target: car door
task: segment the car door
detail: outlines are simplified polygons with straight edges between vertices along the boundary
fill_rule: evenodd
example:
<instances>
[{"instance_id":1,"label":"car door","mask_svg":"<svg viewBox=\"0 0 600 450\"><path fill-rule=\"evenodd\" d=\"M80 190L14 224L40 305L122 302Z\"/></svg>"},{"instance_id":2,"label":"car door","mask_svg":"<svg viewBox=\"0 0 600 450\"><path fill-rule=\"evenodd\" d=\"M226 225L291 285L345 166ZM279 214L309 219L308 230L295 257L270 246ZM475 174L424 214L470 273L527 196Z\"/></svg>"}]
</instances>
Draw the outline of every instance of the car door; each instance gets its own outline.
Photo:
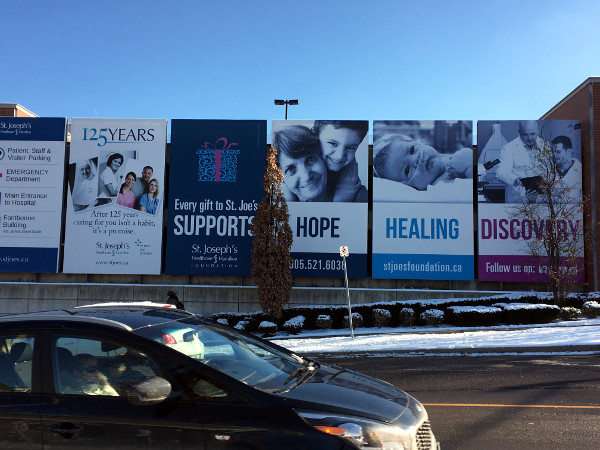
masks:
<instances>
[{"instance_id":1,"label":"car door","mask_svg":"<svg viewBox=\"0 0 600 450\"><path fill-rule=\"evenodd\" d=\"M128 399L128 387L137 382L152 377L169 377L148 350L125 342L117 337L81 332L47 332L47 342L45 363L47 368L44 387L48 394L41 408L44 448L50 449L65 448L183 448L190 447L202 449L202 431L195 406L187 398L180 388L175 385L169 398L156 404L139 406Z\"/></svg>"},{"instance_id":2,"label":"car door","mask_svg":"<svg viewBox=\"0 0 600 450\"><path fill-rule=\"evenodd\" d=\"M194 402L204 431L204 444L207 449L284 449L288 450L301 449L337 449L346 448L337 438L318 432L301 419L295 411L271 395L248 386L245 382L236 380L214 368L208 366L201 361L194 362L176 358L170 358L163 363ZM218 346L220 351L227 354L226 347L222 342Z\"/></svg>"},{"instance_id":3,"label":"car door","mask_svg":"<svg viewBox=\"0 0 600 450\"><path fill-rule=\"evenodd\" d=\"M42 435L40 415L40 409L41 397L39 383L39 376L35 376L38 368L38 341L33 333L29 333L22 330L15 332L0 330L0 442L4 448L42 449ZM34 350L37 358L34 362Z\"/></svg>"}]
</instances>

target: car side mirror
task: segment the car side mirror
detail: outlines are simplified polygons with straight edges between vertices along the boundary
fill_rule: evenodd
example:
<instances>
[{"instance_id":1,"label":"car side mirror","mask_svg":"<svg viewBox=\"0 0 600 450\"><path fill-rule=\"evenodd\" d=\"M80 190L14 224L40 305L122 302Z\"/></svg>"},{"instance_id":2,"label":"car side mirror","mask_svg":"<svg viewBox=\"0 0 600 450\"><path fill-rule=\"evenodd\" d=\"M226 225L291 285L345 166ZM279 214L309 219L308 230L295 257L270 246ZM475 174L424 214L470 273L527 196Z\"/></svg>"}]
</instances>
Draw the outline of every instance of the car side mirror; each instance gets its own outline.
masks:
<instances>
[{"instance_id":1,"label":"car side mirror","mask_svg":"<svg viewBox=\"0 0 600 450\"><path fill-rule=\"evenodd\" d=\"M170 394L172 390L172 386L166 379L156 376L131 383L126 390L126 395L129 402L136 406L145 406L158 404L165 400Z\"/></svg>"}]
</instances>

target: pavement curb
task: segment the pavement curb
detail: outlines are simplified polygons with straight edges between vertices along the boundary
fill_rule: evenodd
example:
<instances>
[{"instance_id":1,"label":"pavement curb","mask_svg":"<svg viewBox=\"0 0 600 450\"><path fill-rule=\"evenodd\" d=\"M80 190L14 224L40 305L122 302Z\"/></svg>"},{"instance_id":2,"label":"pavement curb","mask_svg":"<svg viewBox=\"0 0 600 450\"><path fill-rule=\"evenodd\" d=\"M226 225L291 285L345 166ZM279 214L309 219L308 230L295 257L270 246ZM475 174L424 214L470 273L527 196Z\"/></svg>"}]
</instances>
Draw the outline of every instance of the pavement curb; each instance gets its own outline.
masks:
<instances>
[{"instance_id":1,"label":"pavement curb","mask_svg":"<svg viewBox=\"0 0 600 450\"><path fill-rule=\"evenodd\" d=\"M600 345L577 345L567 346L551 346L545 347L541 346L525 347L508 347L486 348L463 348L441 349L425 349L403 350L387 350L371 352L366 351L356 352L319 352L303 353L297 352L305 356L319 358L345 358L368 357L375 357L401 355L410 355L414 356L438 354L443 355L495 354L510 353L516 354L537 353L600 353Z\"/></svg>"}]
</instances>

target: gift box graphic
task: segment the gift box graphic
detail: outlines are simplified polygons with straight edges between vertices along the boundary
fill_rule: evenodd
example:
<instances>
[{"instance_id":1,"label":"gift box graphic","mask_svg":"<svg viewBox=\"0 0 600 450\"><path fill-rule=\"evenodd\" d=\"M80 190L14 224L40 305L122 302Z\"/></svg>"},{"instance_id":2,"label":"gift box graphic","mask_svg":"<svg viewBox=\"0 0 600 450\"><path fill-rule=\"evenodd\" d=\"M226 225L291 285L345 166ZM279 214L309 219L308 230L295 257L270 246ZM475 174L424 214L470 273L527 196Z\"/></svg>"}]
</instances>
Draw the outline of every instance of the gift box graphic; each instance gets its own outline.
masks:
<instances>
[{"instance_id":1,"label":"gift box graphic","mask_svg":"<svg viewBox=\"0 0 600 450\"><path fill-rule=\"evenodd\" d=\"M235 143L229 143L225 137L222 137L213 144L209 142L205 142L201 148L196 151L199 165L198 172L198 182L237 182L237 177L238 157L240 150L230 148L239 144Z\"/></svg>"}]
</instances>

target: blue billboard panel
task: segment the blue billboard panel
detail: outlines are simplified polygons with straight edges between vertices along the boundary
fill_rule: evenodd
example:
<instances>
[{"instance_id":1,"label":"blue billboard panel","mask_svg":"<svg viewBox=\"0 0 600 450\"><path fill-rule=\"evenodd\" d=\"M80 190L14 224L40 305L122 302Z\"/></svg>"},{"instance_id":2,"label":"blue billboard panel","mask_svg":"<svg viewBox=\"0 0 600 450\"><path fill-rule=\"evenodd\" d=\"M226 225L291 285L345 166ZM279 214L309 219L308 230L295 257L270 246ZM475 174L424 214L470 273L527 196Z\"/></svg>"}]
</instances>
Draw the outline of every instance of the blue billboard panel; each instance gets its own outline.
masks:
<instances>
[{"instance_id":1,"label":"blue billboard panel","mask_svg":"<svg viewBox=\"0 0 600 450\"><path fill-rule=\"evenodd\" d=\"M284 176L282 190L287 201L290 218L289 223L293 231L292 260L292 276L344 278L344 266L340 251L341 246L348 246L347 270L349 278L365 278L367 273L368 185L368 121L320 120L277 120L273 122L273 135L272 144L278 151L278 162Z\"/></svg>"},{"instance_id":2,"label":"blue billboard panel","mask_svg":"<svg viewBox=\"0 0 600 450\"><path fill-rule=\"evenodd\" d=\"M265 170L266 156L266 121L238 120L191 120L177 119L172 121L171 132L169 198L169 207L167 231L166 274L185 275L234 275L249 276L251 272L251 252L253 239L248 228L264 195L262 182Z\"/></svg>"},{"instance_id":3,"label":"blue billboard panel","mask_svg":"<svg viewBox=\"0 0 600 450\"><path fill-rule=\"evenodd\" d=\"M373 203L372 278L386 279L474 280L473 193L473 172L472 121L374 121L373 132Z\"/></svg>"},{"instance_id":4,"label":"blue billboard panel","mask_svg":"<svg viewBox=\"0 0 600 450\"><path fill-rule=\"evenodd\" d=\"M21 272L54 273L58 271L62 213L67 118L24 118L0 117L0 218L0 272Z\"/></svg>"}]
</instances>

